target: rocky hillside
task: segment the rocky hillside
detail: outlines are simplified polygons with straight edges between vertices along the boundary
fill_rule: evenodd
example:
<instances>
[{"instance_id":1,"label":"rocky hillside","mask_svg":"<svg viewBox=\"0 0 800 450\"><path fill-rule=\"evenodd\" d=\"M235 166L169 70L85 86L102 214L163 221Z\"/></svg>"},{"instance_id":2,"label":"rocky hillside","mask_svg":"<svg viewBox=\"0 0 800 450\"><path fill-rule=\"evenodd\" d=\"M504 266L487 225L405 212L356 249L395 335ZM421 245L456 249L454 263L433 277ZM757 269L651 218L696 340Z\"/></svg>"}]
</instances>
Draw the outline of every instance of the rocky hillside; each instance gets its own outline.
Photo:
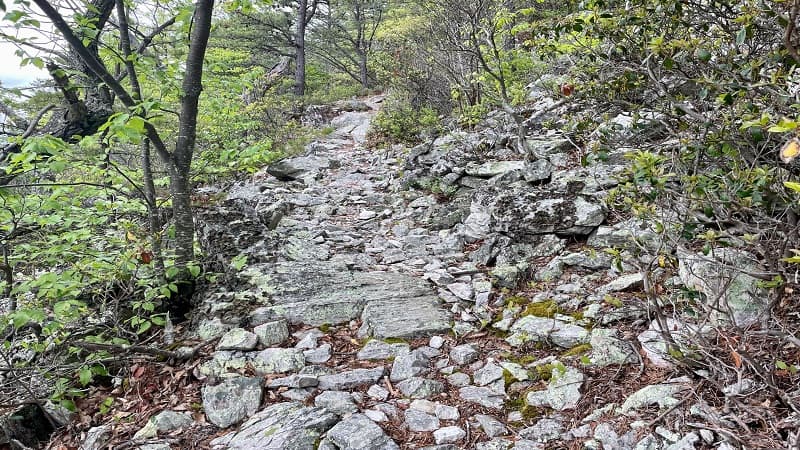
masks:
<instances>
[{"instance_id":1,"label":"rocky hillside","mask_svg":"<svg viewBox=\"0 0 800 450\"><path fill-rule=\"evenodd\" d=\"M756 258L744 248L721 248L705 253L680 245L667 222L649 221L611 211L605 200L631 164L622 147L601 160L585 161L568 137L541 129L540 122L557 119L564 109L541 92L527 108L529 134L521 146L515 125L498 111L472 130L452 131L412 149L371 150L364 146L370 120L382 99L346 103L317 115L321 127L329 121L336 132L309 145L303 155L287 159L224 191L206 188L211 201L201 212L199 227L204 251L228 272L226 279L201 294L193 321L193 338L208 349L194 365L177 369L146 365L135 367L125 395L138 395L128 413L80 435L81 449L126 448L160 450L169 448L374 450L385 449L609 449L785 448L798 419L777 394L793 396L789 372L767 380L748 375L747 366L757 361L756 349L737 349L735 330L764 323L770 307ZM616 133L629 133L633 121L625 114L614 119ZM692 358L733 369L724 373L691 363ZM725 380L719 373L740 374Z\"/></svg>"}]
</instances>

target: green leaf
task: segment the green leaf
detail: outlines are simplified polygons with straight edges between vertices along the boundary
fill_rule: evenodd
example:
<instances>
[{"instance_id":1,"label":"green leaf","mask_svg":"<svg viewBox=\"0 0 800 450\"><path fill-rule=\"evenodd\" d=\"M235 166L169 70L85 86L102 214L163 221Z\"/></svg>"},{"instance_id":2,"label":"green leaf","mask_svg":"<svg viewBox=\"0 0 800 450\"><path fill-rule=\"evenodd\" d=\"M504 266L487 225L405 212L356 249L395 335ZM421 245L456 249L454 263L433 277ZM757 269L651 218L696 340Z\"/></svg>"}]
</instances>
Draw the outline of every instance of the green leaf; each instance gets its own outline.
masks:
<instances>
[{"instance_id":1,"label":"green leaf","mask_svg":"<svg viewBox=\"0 0 800 450\"><path fill-rule=\"evenodd\" d=\"M747 31L746 27L742 27L737 33L736 38L736 44L741 46L744 42L747 36Z\"/></svg>"},{"instance_id":2,"label":"green leaf","mask_svg":"<svg viewBox=\"0 0 800 450\"><path fill-rule=\"evenodd\" d=\"M79 374L79 381L82 386L86 386L91 382L93 377L93 373L91 369L86 366L82 366L79 371L78 376Z\"/></svg>"},{"instance_id":3,"label":"green leaf","mask_svg":"<svg viewBox=\"0 0 800 450\"><path fill-rule=\"evenodd\" d=\"M787 370L788 368L788 366L784 361L778 360L775 363L776 368L777 368L781 370Z\"/></svg>"},{"instance_id":4,"label":"green leaf","mask_svg":"<svg viewBox=\"0 0 800 450\"><path fill-rule=\"evenodd\" d=\"M796 182L785 181L783 184L784 184L784 186L796 192L800 192L800 183Z\"/></svg>"}]
</instances>

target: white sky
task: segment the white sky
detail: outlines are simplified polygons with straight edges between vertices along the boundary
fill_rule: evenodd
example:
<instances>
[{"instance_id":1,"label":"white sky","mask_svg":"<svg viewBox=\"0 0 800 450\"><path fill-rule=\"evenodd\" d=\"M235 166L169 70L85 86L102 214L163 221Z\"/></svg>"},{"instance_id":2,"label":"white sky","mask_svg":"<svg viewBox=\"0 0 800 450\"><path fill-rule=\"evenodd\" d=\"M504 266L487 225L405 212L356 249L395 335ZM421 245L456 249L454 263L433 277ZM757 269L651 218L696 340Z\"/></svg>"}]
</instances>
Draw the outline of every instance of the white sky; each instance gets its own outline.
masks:
<instances>
[{"instance_id":1,"label":"white sky","mask_svg":"<svg viewBox=\"0 0 800 450\"><path fill-rule=\"evenodd\" d=\"M4 87L16 87L29 85L31 81L37 78L46 78L47 74L45 71L38 69L34 66L28 65L24 67L20 67L20 58L15 53L16 47L5 42L0 41L0 80Z\"/></svg>"}]
</instances>

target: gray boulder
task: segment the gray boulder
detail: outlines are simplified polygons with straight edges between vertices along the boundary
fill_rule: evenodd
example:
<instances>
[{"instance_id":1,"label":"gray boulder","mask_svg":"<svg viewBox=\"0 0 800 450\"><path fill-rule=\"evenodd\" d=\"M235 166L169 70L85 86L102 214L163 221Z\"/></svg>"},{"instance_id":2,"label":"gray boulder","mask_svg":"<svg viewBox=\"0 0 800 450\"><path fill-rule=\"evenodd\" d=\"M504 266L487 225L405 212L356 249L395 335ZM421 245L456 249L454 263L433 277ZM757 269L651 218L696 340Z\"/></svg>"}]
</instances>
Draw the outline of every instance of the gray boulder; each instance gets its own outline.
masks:
<instances>
[{"instance_id":1,"label":"gray boulder","mask_svg":"<svg viewBox=\"0 0 800 450\"><path fill-rule=\"evenodd\" d=\"M256 412L260 405L263 393L260 378L237 377L237 378L228 379L216 386L203 386L202 391L202 398L204 410L209 421L221 428L226 428L237 423Z\"/></svg>"},{"instance_id":2,"label":"gray boulder","mask_svg":"<svg viewBox=\"0 0 800 450\"><path fill-rule=\"evenodd\" d=\"M211 442L213 448L231 450L250 450L254 449L269 450L315 450L322 434L329 430L340 419L335 414L323 408L313 407L307 407L298 402L286 402L272 405L254 415L243 424L237 432L218 438Z\"/></svg>"},{"instance_id":3,"label":"gray boulder","mask_svg":"<svg viewBox=\"0 0 800 450\"><path fill-rule=\"evenodd\" d=\"M363 414L354 414L339 423L329 430L326 437L339 450L399 450L399 446L387 436L380 427Z\"/></svg>"}]
</instances>

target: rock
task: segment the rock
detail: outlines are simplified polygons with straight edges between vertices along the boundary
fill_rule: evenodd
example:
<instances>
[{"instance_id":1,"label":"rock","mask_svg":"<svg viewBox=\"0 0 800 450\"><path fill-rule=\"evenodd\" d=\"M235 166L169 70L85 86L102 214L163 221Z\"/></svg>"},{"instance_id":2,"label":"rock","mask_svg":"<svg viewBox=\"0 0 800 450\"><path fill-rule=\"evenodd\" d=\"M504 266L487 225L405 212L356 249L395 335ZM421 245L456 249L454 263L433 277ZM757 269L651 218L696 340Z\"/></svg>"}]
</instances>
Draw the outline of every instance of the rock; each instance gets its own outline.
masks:
<instances>
[{"instance_id":1,"label":"rock","mask_svg":"<svg viewBox=\"0 0 800 450\"><path fill-rule=\"evenodd\" d=\"M460 372L456 372L448 376L447 380L449 384L455 387L461 387L469 385L471 383L471 379L469 375Z\"/></svg>"},{"instance_id":2,"label":"rock","mask_svg":"<svg viewBox=\"0 0 800 450\"><path fill-rule=\"evenodd\" d=\"M106 444L110 441L112 434L111 426L104 425L106 426L99 426L90 428L87 433L86 437L81 445L80 450L100 450L106 447Z\"/></svg>"},{"instance_id":3,"label":"rock","mask_svg":"<svg viewBox=\"0 0 800 450\"><path fill-rule=\"evenodd\" d=\"M326 362L331 358L332 352L332 346L326 343L322 345L315 349L303 351L303 354L307 363L316 364L322 364Z\"/></svg>"},{"instance_id":4,"label":"rock","mask_svg":"<svg viewBox=\"0 0 800 450\"><path fill-rule=\"evenodd\" d=\"M561 421L544 417L531 427L526 428L519 431L519 436L525 439L528 439L535 442L546 443L560 438L561 435L564 431L564 427Z\"/></svg>"},{"instance_id":5,"label":"rock","mask_svg":"<svg viewBox=\"0 0 800 450\"><path fill-rule=\"evenodd\" d=\"M432 336L429 341L428 345L432 348L439 349L443 346L444 342L444 339L440 336Z\"/></svg>"},{"instance_id":6,"label":"rock","mask_svg":"<svg viewBox=\"0 0 800 450\"><path fill-rule=\"evenodd\" d=\"M358 411L358 407L355 402L352 395L348 392L338 391L324 391L317 396L314 402L315 406L325 408L341 416Z\"/></svg>"},{"instance_id":7,"label":"rock","mask_svg":"<svg viewBox=\"0 0 800 450\"><path fill-rule=\"evenodd\" d=\"M382 360L396 357L398 354L409 351L409 348L408 344L401 344L397 343L389 344L383 341L376 339L371 339L366 344L356 355L357 359L362 360Z\"/></svg>"},{"instance_id":8,"label":"rock","mask_svg":"<svg viewBox=\"0 0 800 450\"><path fill-rule=\"evenodd\" d=\"M459 427L455 426L449 426L437 430L433 433L436 444L444 444L453 443L457 442L466 437L466 432Z\"/></svg>"},{"instance_id":9,"label":"rock","mask_svg":"<svg viewBox=\"0 0 800 450\"><path fill-rule=\"evenodd\" d=\"M315 450L322 434L328 430L340 420L335 414L323 408L313 407L307 407L298 402L287 402L272 405L257 413L240 426L239 430L228 436L224 436L211 442L212 446L217 449L236 450L250 450L254 449L269 450L286 450L290 449L305 450Z\"/></svg>"},{"instance_id":10,"label":"rock","mask_svg":"<svg viewBox=\"0 0 800 450\"><path fill-rule=\"evenodd\" d=\"M282 344L289 336L287 322L282 319L264 323L253 328L253 331L258 337L259 342L266 347Z\"/></svg>"},{"instance_id":11,"label":"rock","mask_svg":"<svg viewBox=\"0 0 800 450\"><path fill-rule=\"evenodd\" d=\"M625 450L633 448L636 442L636 433L627 433L620 437L609 423L599 423L595 429L594 434L594 438L603 444L603 449L620 450Z\"/></svg>"},{"instance_id":12,"label":"rock","mask_svg":"<svg viewBox=\"0 0 800 450\"><path fill-rule=\"evenodd\" d=\"M421 399L416 399L411 402L409 406L410 409L414 409L430 414L435 414L436 408L438 404L429 400Z\"/></svg>"},{"instance_id":13,"label":"rock","mask_svg":"<svg viewBox=\"0 0 800 450\"><path fill-rule=\"evenodd\" d=\"M490 208L477 202L473 202L470 207L470 213L464 221L464 228L463 233L469 242L477 241L485 238L490 234L492 217Z\"/></svg>"},{"instance_id":14,"label":"rock","mask_svg":"<svg viewBox=\"0 0 800 450\"><path fill-rule=\"evenodd\" d=\"M488 190L482 195L483 202L488 203L491 214L490 230L501 233L521 242L541 234L582 235L589 234L606 219L605 206L601 203L586 196L577 195L568 191L563 192L533 188L525 184L515 183L497 191Z\"/></svg>"},{"instance_id":15,"label":"rock","mask_svg":"<svg viewBox=\"0 0 800 450\"><path fill-rule=\"evenodd\" d=\"M155 443L145 444L137 447L137 450L171 450L171 448L169 444L165 442L160 442L162 443Z\"/></svg>"},{"instance_id":16,"label":"rock","mask_svg":"<svg viewBox=\"0 0 800 450\"><path fill-rule=\"evenodd\" d=\"M314 328L309 330L295 334L299 339L294 347L297 348L306 350L313 349L318 347L318 339L324 335L318 328Z\"/></svg>"},{"instance_id":17,"label":"rock","mask_svg":"<svg viewBox=\"0 0 800 450\"><path fill-rule=\"evenodd\" d=\"M452 322L450 316L442 307L438 297L429 296L427 297L416 297L382 301L375 301L368 303L364 309L362 316L364 323L371 331L372 336L379 338L407 338L424 337L449 331Z\"/></svg>"},{"instance_id":18,"label":"rock","mask_svg":"<svg viewBox=\"0 0 800 450\"><path fill-rule=\"evenodd\" d=\"M54 428L43 409L38 404L28 404L9 408L8 412L4 412L3 416L0 420L0 444L6 444L10 441L15 441L27 447L38 448L45 442L49 440ZM99 450L105 441L106 430L101 427L96 427L95 435L96 450ZM18 449L15 445L8 448ZM11 379L4 379L5 383ZM13 375L12 371L9 375Z\"/></svg>"},{"instance_id":19,"label":"rock","mask_svg":"<svg viewBox=\"0 0 800 450\"><path fill-rule=\"evenodd\" d=\"M490 273L495 283L498 287L511 289L516 288L519 281L528 269L528 263L518 263L516 264L498 264Z\"/></svg>"},{"instance_id":20,"label":"rock","mask_svg":"<svg viewBox=\"0 0 800 450\"><path fill-rule=\"evenodd\" d=\"M414 409L409 409L405 411L405 422L409 430L413 432L428 432L436 430L440 427L439 419L433 415Z\"/></svg>"},{"instance_id":21,"label":"rock","mask_svg":"<svg viewBox=\"0 0 800 450\"><path fill-rule=\"evenodd\" d=\"M465 173L468 175L483 178L489 178L515 171L521 171L525 169L527 165L525 161L491 161L479 165L477 164L469 164L465 169Z\"/></svg>"},{"instance_id":22,"label":"rock","mask_svg":"<svg viewBox=\"0 0 800 450\"><path fill-rule=\"evenodd\" d=\"M474 292L471 284L467 283L451 283L446 286L448 290L458 297L463 300L469 301L473 299Z\"/></svg>"},{"instance_id":23,"label":"rock","mask_svg":"<svg viewBox=\"0 0 800 450\"><path fill-rule=\"evenodd\" d=\"M617 330L611 329L594 328L591 332L590 340L591 350L588 355L590 365L598 367L605 367L611 365L635 364L639 359L636 352L631 344L616 337L617 335Z\"/></svg>"},{"instance_id":24,"label":"rock","mask_svg":"<svg viewBox=\"0 0 800 450\"><path fill-rule=\"evenodd\" d=\"M634 218L611 226L599 226L594 233L590 235L587 241L587 245L597 248L637 249L643 248L652 253L657 252L662 242L659 233L657 232L655 223ZM663 242L669 242L668 239Z\"/></svg>"},{"instance_id":25,"label":"rock","mask_svg":"<svg viewBox=\"0 0 800 450\"><path fill-rule=\"evenodd\" d=\"M321 171L330 167L331 163L329 159L323 157L313 156L303 156L299 157L285 159L271 165L267 169L267 173L282 181L312 179L318 175Z\"/></svg>"},{"instance_id":26,"label":"rock","mask_svg":"<svg viewBox=\"0 0 800 450\"><path fill-rule=\"evenodd\" d=\"M389 420L388 416L384 412L377 410L371 409L362 411L364 415L374 422L388 422Z\"/></svg>"},{"instance_id":27,"label":"rock","mask_svg":"<svg viewBox=\"0 0 800 450\"><path fill-rule=\"evenodd\" d=\"M508 431L505 425L501 422L495 418L491 416L483 414L476 414L474 417L480 426L480 427L489 438L494 438L494 437L506 434Z\"/></svg>"},{"instance_id":28,"label":"rock","mask_svg":"<svg viewBox=\"0 0 800 450\"><path fill-rule=\"evenodd\" d=\"M229 379L216 386L203 386L202 391L202 400L206 416L209 421L221 428L226 428L241 421L247 417L253 415L259 408L263 393L260 378L237 377Z\"/></svg>"},{"instance_id":29,"label":"rock","mask_svg":"<svg viewBox=\"0 0 800 450\"><path fill-rule=\"evenodd\" d=\"M760 280L747 273L762 273L764 270L753 255L742 250L730 248L714 248L708 256L678 251L679 275L685 286L705 294L711 310L711 317L718 325L730 321L741 327L751 326L764 317L770 305L768 292L759 286ZM729 310L733 317L727 314Z\"/></svg>"},{"instance_id":30,"label":"rock","mask_svg":"<svg viewBox=\"0 0 800 450\"><path fill-rule=\"evenodd\" d=\"M440 404L436 404L435 409L435 415L441 420L457 420L460 418L460 414L458 408L451 406Z\"/></svg>"},{"instance_id":31,"label":"rock","mask_svg":"<svg viewBox=\"0 0 800 450\"><path fill-rule=\"evenodd\" d=\"M244 351L248 351L254 349L258 342L258 336L241 328L234 328L225 333L217 346L217 350Z\"/></svg>"},{"instance_id":32,"label":"rock","mask_svg":"<svg viewBox=\"0 0 800 450\"><path fill-rule=\"evenodd\" d=\"M412 377L398 383L396 386L402 393L405 397L412 398L428 398L445 391L444 390L444 385L439 381L416 377Z\"/></svg>"},{"instance_id":33,"label":"rock","mask_svg":"<svg viewBox=\"0 0 800 450\"><path fill-rule=\"evenodd\" d=\"M487 387L466 386L459 389L459 395L462 400L478 404L486 407L499 409L503 407L505 396Z\"/></svg>"},{"instance_id":34,"label":"rock","mask_svg":"<svg viewBox=\"0 0 800 450\"><path fill-rule=\"evenodd\" d=\"M691 388L690 380L685 377L681 377L659 384L647 386L630 395L621 406L617 409L617 413L627 415L635 414L636 409L652 405L657 405L661 408L668 408L680 402L674 395Z\"/></svg>"},{"instance_id":35,"label":"rock","mask_svg":"<svg viewBox=\"0 0 800 450\"><path fill-rule=\"evenodd\" d=\"M552 408L557 411L575 408L580 400L581 396L580 391L584 381L584 375L577 369L570 367L565 367L556 361L551 372L551 378L545 391L539 391L529 392L526 397L526 401L528 405L540 407L547 406Z\"/></svg>"},{"instance_id":36,"label":"rock","mask_svg":"<svg viewBox=\"0 0 800 450\"><path fill-rule=\"evenodd\" d=\"M166 432L191 426L194 422L193 418L187 413L165 410L152 417L149 422L151 422L155 425L157 432Z\"/></svg>"},{"instance_id":37,"label":"rock","mask_svg":"<svg viewBox=\"0 0 800 450\"><path fill-rule=\"evenodd\" d=\"M421 350L399 352L395 358L391 371L390 380L394 382L400 381L426 373L430 370L428 367L430 359Z\"/></svg>"},{"instance_id":38,"label":"rock","mask_svg":"<svg viewBox=\"0 0 800 450\"><path fill-rule=\"evenodd\" d=\"M621 276L601 287L598 292L603 293L629 291L635 289L642 289L644 277L641 273L635 273Z\"/></svg>"},{"instance_id":39,"label":"rock","mask_svg":"<svg viewBox=\"0 0 800 450\"><path fill-rule=\"evenodd\" d=\"M287 377L274 379L268 382L267 386L270 388L288 387L293 389L313 387L317 386L319 382L317 375L298 374L294 374Z\"/></svg>"},{"instance_id":40,"label":"rock","mask_svg":"<svg viewBox=\"0 0 800 450\"><path fill-rule=\"evenodd\" d=\"M479 386L485 386L493 382L503 378L503 368L497 365L492 361L490 360L481 368L475 371L473 376L475 384Z\"/></svg>"},{"instance_id":41,"label":"rock","mask_svg":"<svg viewBox=\"0 0 800 450\"><path fill-rule=\"evenodd\" d=\"M336 374L319 376L319 390L335 390L339 391L346 390L351 390L360 387L375 384L384 374L385 370L383 366L370 369L355 369Z\"/></svg>"},{"instance_id":42,"label":"rock","mask_svg":"<svg viewBox=\"0 0 800 450\"><path fill-rule=\"evenodd\" d=\"M464 365L469 364L477 360L479 354L477 350L470 344L464 344L452 348L450 352L450 359L456 364L460 365Z\"/></svg>"},{"instance_id":43,"label":"rock","mask_svg":"<svg viewBox=\"0 0 800 450\"><path fill-rule=\"evenodd\" d=\"M372 385L367 391L367 395L371 398L376 400L385 401L389 397L390 393L387 389L384 388L379 385Z\"/></svg>"},{"instance_id":44,"label":"rock","mask_svg":"<svg viewBox=\"0 0 800 450\"><path fill-rule=\"evenodd\" d=\"M305 367L305 356L301 349L289 348L268 348L258 353L253 361L255 368L257 374L266 374L296 372Z\"/></svg>"},{"instance_id":45,"label":"rock","mask_svg":"<svg viewBox=\"0 0 800 450\"><path fill-rule=\"evenodd\" d=\"M354 414L336 425L328 431L326 437L340 450L398 450L399 448L384 432L380 427L363 414Z\"/></svg>"},{"instance_id":46,"label":"rock","mask_svg":"<svg viewBox=\"0 0 800 450\"><path fill-rule=\"evenodd\" d=\"M570 324L554 319L529 315L521 318L512 326L510 330L512 334L505 340L513 346L519 346L528 342L540 342L549 341L556 345L565 348L570 348L589 342L589 332L580 326Z\"/></svg>"}]
</instances>

